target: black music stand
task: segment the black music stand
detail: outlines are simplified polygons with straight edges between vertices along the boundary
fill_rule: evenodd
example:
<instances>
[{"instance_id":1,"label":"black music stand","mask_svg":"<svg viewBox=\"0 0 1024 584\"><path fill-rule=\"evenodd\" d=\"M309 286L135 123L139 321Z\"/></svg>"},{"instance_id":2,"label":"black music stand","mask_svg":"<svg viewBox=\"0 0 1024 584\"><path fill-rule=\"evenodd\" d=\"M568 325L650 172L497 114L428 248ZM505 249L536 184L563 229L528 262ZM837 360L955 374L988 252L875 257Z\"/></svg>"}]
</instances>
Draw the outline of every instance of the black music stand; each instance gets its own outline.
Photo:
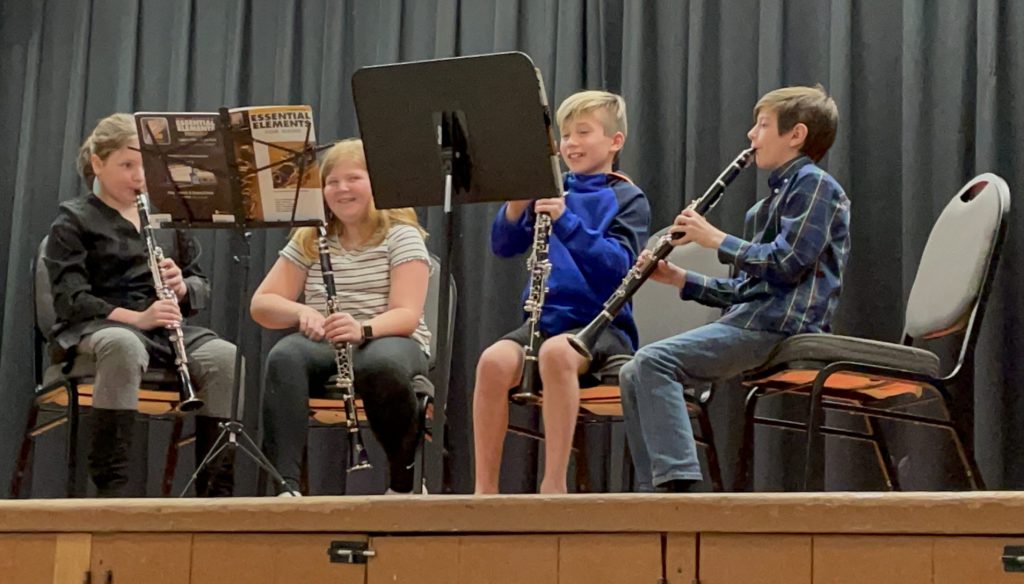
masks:
<instances>
[{"instance_id":1,"label":"black music stand","mask_svg":"<svg viewBox=\"0 0 1024 584\"><path fill-rule=\"evenodd\" d=\"M376 207L385 208L443 205L437 363L449 364L451 360L450 285L453 223L452 205L561 196L562 180L544 85L537 69L525 53L511 52L359 68L352 78L354 100ZM434 420L434 443L441 446L426 454L426 474L434 492L442 492L445 421L449 378L438 379Z\"/></svg>"},{"instance_id":2,"label":"black music stand","mask_svg":"<svg viewBox=\"0 0 1024 584\"><path fill-rule=\"evenodd\" d=\"M185 218L181 220L161 221L160 228L210 228L231 229L233 258L238 266L236 294L237 317L235 325L236 351L229 420L220 423L221 431L203 461L197 461L194 471L179 496L184 497L202 469L208 466L224 449L242 450L284 490L294 492L252 438L246 433L241 419L243 360L246 336L242 334L242 325L244 321L251 253L250 240L252 228L318 226L323 220L295 220L302 184L301 178L296 184L290 221L248 221L242 193L243 174L239 170L235 153L235 133L239 131L232 121L230 109L223 107L218 112L216 128L202 138L216 135L226 156L227 177L220 170L187 162L182 162L196 169L211 172L230 186L233 217L231 222L197 221L186 197L182 197L169 169L170 155L187 151L187 146L175 148L172 152L160 148L150 128L144 124L142 128L149 133L151 145L140 140L141 151L154 152L160 159L177 195L176 202L183 207ZM331 145L319 146L309 144L311 126L307 126L305 147L300 150L291 150L267 143L268 147L286 150L290 156L265 166L252 169L247 174L252 174L287 163L296 164L298 177L302 177L310 164L316 163L317 153Z\"/></svg>"}]
</instances>

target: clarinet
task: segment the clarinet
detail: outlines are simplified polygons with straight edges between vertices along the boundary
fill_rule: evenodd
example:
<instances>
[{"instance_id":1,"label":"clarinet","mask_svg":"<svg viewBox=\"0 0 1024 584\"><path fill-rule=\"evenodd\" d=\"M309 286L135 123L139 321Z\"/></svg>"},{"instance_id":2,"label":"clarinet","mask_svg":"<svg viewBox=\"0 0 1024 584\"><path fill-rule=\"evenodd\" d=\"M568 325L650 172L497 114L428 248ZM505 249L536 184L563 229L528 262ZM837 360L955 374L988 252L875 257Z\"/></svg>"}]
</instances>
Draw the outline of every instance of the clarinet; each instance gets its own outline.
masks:
<instances>
[{"instance_id":1,"label":"clarinet","mask_svg":"<svg viewBox=\"0 0 1024 584\"><path fill-rule=\"evenodd\" d=\"M163 281L159 265L164 260L164 253L155 240L154 227L150 224L149 201L147 193L139 192L136 199L142 232L147 250L148 262L158 299L174 301L177 305L177 296ZM193 411L203 407L205 403L197 395L193 385L188 367L188 360L181 323L168 327L170 344L175 356L174 361L180 383L180 399L177 409L183 412Z\"/></svg>"},{"instance_id":2,"label":"clarinet","mask_svg":"<svg viewBox=\"0 0 1024 584\"><path fill-rule=\"evenodd\" d=\"M333 343L337 373L335 378L334 389L343 396L349 445L347 472L371 469L371 465L361 436L355 399L353 363L353 345L349 342ZM326 293L326 302L328 315L339 313L334 275L328 244L326 227L322 224L318 228L318 245L319 257Z\"/></svg>"},{"instance_id":3,"label":"clarinet","mask_svg":"<svg viewBox=\"0 0 1024 584\"><path fill-rule=\"evenodd\" d=\"M547 281L552 267L548 256L549 250L549 240L552 224L550 215L546 213L538 213L535 221L533 249L526 264L531 275L529 291L524 304L524 311L529 313L529 341L524 347L524 359L521 384L518 391L510 397L515 401L521 403L534 403L540 400L540 395L534 391L534 378L538 363L538 348L541 343L540 318L547 291Z\"/></svg>"},{"instance_id":4,"label":"clarinet","mask_svg":"<svg viewBox=\"0 0 1024 584\"><path fill-rule=\"evenodd\" d=\"M610 325L621 310L632 298L636 292L657 268L659 261L664 260L672 250L671 240L683 238L685 233L675 233L662 236L653 252L653 257L641 266L634 264L619 286L606 302L597 317L578 333L569 337L568 342L578 353L589 361L592 357L592 351L600 334ZM695 210L699 215L704 215L716 206L727 187L753 159L754 149L750 148L742 151L720 174L702 196L692 202L687 208Z\"/></svg>"}]
</instances>

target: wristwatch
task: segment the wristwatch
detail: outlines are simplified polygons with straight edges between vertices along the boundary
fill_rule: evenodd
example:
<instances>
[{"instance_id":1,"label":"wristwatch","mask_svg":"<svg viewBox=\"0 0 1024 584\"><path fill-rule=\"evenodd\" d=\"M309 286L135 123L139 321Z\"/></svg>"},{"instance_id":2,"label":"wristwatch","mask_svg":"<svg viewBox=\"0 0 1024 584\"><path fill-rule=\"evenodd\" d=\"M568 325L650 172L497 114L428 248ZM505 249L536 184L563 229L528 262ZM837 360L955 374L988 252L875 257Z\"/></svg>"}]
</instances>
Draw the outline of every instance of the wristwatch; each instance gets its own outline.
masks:
<instances>
[{"instance_id":1,"label":"wristwatch","mask_svg":"<svg viewBox=\"0 0 1024 584\"><path fill-rule=\"evenodd\" d=\"M363 338L362 342L364 343L368 342L374 338L372 326L368 324L364 323L362 326Z\"/></svg>"}]
</instances>

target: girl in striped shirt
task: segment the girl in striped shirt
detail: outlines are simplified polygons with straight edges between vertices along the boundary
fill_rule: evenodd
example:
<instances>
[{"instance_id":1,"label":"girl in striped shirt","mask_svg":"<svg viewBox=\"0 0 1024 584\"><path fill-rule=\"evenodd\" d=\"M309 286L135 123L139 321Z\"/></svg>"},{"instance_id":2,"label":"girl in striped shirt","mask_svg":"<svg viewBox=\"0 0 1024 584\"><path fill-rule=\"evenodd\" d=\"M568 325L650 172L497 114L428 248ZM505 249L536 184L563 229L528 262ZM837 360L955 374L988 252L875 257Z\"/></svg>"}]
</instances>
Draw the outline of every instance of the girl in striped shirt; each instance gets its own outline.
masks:
<instances>
[{"instance_id":1,"label":"girl in striped shirt","mask_svg":"<svg viewBox=\"0 0 1024 584\"><path fill-rule=\"evenodd\" d=\"M308 397L322 396L329 377L336 373L334 342L354 343L354 390L362 400L372 430L387 454L390 473L388 492L405 493L412 492L414 459L419 436L417 403L412 379L427 372L430 334L422 320L431 262L424 241L425 234L411 208L384 210L375 209L361 140L349 139L337 143L326 154L321 166L325 202L329 210L328 239L337 292L338 313L327 317L325 288L316 245L317 231L309 227L296 230L250 302L253 320L270 329L298 328L271 348L267 363L263 415L266 453L294 492L298 492L302 453L307 439Z\"/></svg>"}]
</instances>

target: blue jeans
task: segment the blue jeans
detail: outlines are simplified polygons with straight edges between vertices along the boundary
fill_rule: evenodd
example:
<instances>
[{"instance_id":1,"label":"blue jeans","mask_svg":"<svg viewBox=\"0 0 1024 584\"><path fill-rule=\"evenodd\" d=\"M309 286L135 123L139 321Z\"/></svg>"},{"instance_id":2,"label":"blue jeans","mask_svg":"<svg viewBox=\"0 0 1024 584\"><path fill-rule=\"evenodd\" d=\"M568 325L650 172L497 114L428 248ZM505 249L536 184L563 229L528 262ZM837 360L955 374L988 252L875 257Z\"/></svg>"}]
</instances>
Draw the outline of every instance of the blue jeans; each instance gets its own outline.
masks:
<instances>
[{"instance_id":1,"label":"blue jeans","mask_svg":"<svg viewBox=\"0 0 1024 584\"><path fill-rule=\"evenodd\" d=\"M643 347L636 354L620 371L620 384L628 441L636 473L636 491L646 491L671 480L702 480L702 475L693 433L684 398L683 387L731 378L753 369L765 362L777 344L786 337L782 333L748 330L721 323L712 323Z\"/></svg>"}]
</instances>

